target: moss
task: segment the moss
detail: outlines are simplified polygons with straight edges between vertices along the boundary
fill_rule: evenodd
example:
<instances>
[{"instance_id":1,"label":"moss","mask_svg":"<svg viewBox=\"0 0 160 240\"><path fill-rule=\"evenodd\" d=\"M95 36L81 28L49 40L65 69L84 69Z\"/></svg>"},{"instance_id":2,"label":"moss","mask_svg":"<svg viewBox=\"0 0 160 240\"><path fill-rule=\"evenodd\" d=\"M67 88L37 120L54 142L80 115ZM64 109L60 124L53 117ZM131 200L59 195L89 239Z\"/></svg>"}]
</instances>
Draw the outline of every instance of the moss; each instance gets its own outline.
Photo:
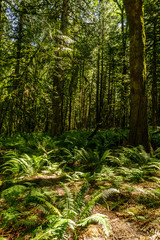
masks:
<instances>
[{"instance_id":1,"label":"moss","mask_svg":"<svg viewBox=\"0 0 160 240\"><path fill-rule=\"evenodd\" d=\"M143 12L144 14L143 4L143 0L124 0L125 10L126 8L127 19L129 24L130 34L130 67L131 89L131 111L130 130L129 143L132 145L143 145L148 152L152 150L149 138L148 130L147 115L147 100L145 92L146 71L145 54L145 38L146 40L144 25Z\"/></svg>"}]
</instances>

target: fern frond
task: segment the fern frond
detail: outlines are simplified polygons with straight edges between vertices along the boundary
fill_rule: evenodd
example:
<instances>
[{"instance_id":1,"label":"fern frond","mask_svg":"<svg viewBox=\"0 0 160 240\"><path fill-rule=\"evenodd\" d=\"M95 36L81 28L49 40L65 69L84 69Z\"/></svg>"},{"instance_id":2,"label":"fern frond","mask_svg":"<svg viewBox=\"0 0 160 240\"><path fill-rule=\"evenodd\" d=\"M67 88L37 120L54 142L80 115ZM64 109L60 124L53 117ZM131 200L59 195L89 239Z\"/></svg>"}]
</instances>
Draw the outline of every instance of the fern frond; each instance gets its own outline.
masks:
<instances>
[{"instance_id":1,"label":"fern frond","mask_svg":"<svg viewBox=\"0 0 160 240\"><path fill-rule=\"evenodd\" d=\"M60 219L58 220L60 221L56 221L56 222L53 227L54 227L55 231L57 231L57 229L58 229L62 226L67 225L70 229L74 230L76 225L75 222L70 219L63 218L65 219L62 218Z\"/></svg>"},{"instance_id":2,"label":"fern frond","mask_svg":"<svg viewBox=\"0 0 160 240\"><path fill-rule=\"evenodd\" d=\"M138 163L140 165L146 164L150 162L152 159L150 154L145 151L143 146L140 145L139 147L129 148L123 148L123 151L126 156L130 158L133 163Z\"/></svg>"},{"instance_id":3,"label":"fern frond","mask_svg":"<svg viewBox=\"0 0 160 240\"><path fill-rule=\"evenodd\" d=\"M104 162L106 159L107 158L111 156L110 153L111 155L111 151L110 150L106 150L102 156L100 160L102 162Z\"/></svg>"},{"instance_id":4,"label":"fern frond","mask_svg":"<svg viewBox=\"0 0 160 240\"><path fill-rule=\"evenodd\" d=\"M48 209L53 212L59 216L61 216L61 214L59 210L45 198L49 196L44 195L46 194L45 193L36 188L32 188L30 192L26 197L24 200L28 205L33 205L39 207L43 212L47 214L49 213Z\"/></svg>"},{"instance_id":5,"label":"fern frond","mask_svg":"<svg viewBox=\"0 0 160 240\"><path fill-rule=\"evenodd\" d=\"M13 186L8 188L2 191L1 196L4 199L8 202L10 203L14 203L19 196L25 193L26 190L27 192L28 188L26 186L22 185L15 185Z\"/></svg>"},{"instance_id":6,"label":"fern frond","mask_svg":"<svg viewBox=\"0 0 160 240\"><path fill-rule=\"evenodd\" d=\"M111 189L106 189L102 191L102 196L101 196L104 201L105 201L111 197L118 193L120 193L119 190L118 190L115 188L109 188Z\"/></svg>"},{"instance_id":7,"label":"fern frond","mask_svg":"<svg viewBox=\"0 0 160 240\"><path fill-rule=\"evenodd\" d=\"M68 228L74 230L76 226L75 222L70 219L65 218L61 217L56 218L55 215L51 215L47 217L47 218L50 223L50 227L43 231L45 232L38 233L36 237L31 239L37 240L42 239L50 239L50 237L55 240L65 239L65 236L67 233L66 229Z\"/></svg>"},{"instance_id":8,"label":"fern frond","mask_svg":"<svg viewBox=\"0 0 160 240\"><path fill-rule=\"evenodd\" d=\"M111 165L114 166L121 166L122 163L120 158L115 156L109 156L108 160Z\"/></svg>"},{"instance_id":9,"label":"fern frond","mask_svg":"<svg viewBox=\"0 0 160 240\"><path fill-rule=\"evenodd\" d=\"M33 216L29 216L24 219L19 219L16 224L16 226L22 226L31 227L36 225L37 224L38 216L36 215L31 215Z\"/></svg>"},{"instance_id":10,"label":"fern frond","mask_svg":"<svg viewBox=\"0 0 160 240\"><path fill-rule=\"evenodd\" d=\"M46 156L45 155L39 156L34 156L36 155L29 156L28 154L24 154L19 158L13 158L8 161L4 164L2 166L2 170L5 175L8 172L21 174L20 173L30 176L40 172L42 169L44 165L49 165L49 162Z\"/></svg>"},{"instance_id":11,"label":"fern frond","mask_svg":"<svg viewBox=\"0 0 160 240\"><path fill-rule=\"evenodd\" d=\"M85 218L89 213L92 209L97 201L99 200L102 195L102 193L99 193L95 196L88 202L87 203L86 205L80 214L78 222Z\"/></svg>"},{"instance_id":12,"label":"fern frond","mask_svg":"<svg viewBox=\"0 0 160 240\"><path fill-rule=\"evenodd\" d=\"M20 214L18 207L14 206L10 207L8 209L4 210L1 211L0 216L4 217L3 218L3 222L2 226L7 226L11 224L14 224L19 216L21 216L21 212Z\"/></svg>"},{"instance_id":13,"label":"fern frond","mask_svg":"<svg viewBox=\"0 0 160 240\"><path fill-rule=\"evenodd\" d=\"M42 231L38 233L35 237L32 237L32 240L39 240L44 239L42 240L46 239L49 239L52 235L53 234L53 230L50 228L49 227L46 231Z\"/></svg>"},{"instance_id":14,"label":"fern frond","mask_svg":"<svg viewBox=\"0 0 160 240\"><path fill-rule=\"evenodd\" d=\"M65 203L65 207L64 212L65 216L69 217L70 214L74 214L74 199L73 195L70 191L69 189L65 184L61 183L62 187L63 186L66 196Z\"/></svg>"},{"instance_id":15,"label":"fern frond","mask_svg":"<svg viewBox=\"0 0 160 240\"><path fill-rule=\"evenodd\" d=\"M86 193L88 190L89 189L88 184L84 183L81 188L80 190L76 195L74 201L74 208L75 212L79 215L82 210L83 205L84 207L84 202Z\"/></svg>"},{"instance_id":16,"label":"fern frond","mask_svg":"<svg viewBox=\"0 0 160 240\"><path fill-rule=\"evenodd\" d=\"M80 160L84 161L85 162L83 163L88 162L90 161L90 157L88 152L83 148L79 149L76 149L75 151L77 160L78 160L82 161Z\"/></svg>"},{"instance_id":17,"label":"fern frond","mask_svg":"<svg viewBox=\"0 0 160 240\"><path fill-rule=\"evenodd\" d=\"M61 212L57 209L59 208L57 208L49 202L47 201L45 201L46 206L50 208L48 209L50 209L56 214L59 216L61 216Z\"/></svg>"},{"instance_id":18,"label":"fern frond","mask_svg":"<svg viewBox=\"0 0 160 240\"><path fill-rule=\"evenodd\" d=\"M144 175L143 169L141 167L137 168L131 168L123 167L119 167L117 171L117 172L123 176L125 180L129 181L138 182L142 180Z\"/></svg>"},{"instance_id":19,"label":"fern frond","mask_svg":"<svg viewBox=\"0 0 160 240\"><path fill-rule=\"evenodd\" d=\"M102 180L106 180L106 179L110 181L111 180L116 177L116 175L113 167L110 167L103 165L101 171L98 173L94 173L94 178L101 181Z\"/></svg>"},{"instance_id":20,"label":"fern frond","mask_svg":"<svg viewBox=\"0 0 160 240\"><path fill-rule=\"evenodd\" d=\"M93 223L97 223L101 224L106 236L107 237L108 237L111 229L109 222L109 220L107 216L106 215L97 213L97 214L92 215L80 221L78 221L80 222L76 225L82 227L86 227L88 224Z\"/></svg>"},{"instance_id":21,"label":"fern frond","mask_svg":"<svg viewBox=\"0 0 160 240\"><path fill-rule=\"evenodd\" d=\"M143 169L148 170L159 170L160 172L160 162L153 161L147 164L148 165L143 166Z\"/></svg>"}]
</instances>

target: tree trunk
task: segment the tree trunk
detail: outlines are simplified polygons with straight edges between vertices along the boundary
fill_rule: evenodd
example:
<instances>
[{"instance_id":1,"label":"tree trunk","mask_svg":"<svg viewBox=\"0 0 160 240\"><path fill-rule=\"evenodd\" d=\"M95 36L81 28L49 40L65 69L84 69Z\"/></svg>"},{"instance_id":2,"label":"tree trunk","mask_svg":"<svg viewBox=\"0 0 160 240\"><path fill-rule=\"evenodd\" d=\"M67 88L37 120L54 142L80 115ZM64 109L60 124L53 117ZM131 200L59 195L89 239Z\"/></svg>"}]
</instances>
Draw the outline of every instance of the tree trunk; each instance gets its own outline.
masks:
<instances>
[{"instance_id":1,"label":"tree trunk","mask_svg":"<svg viewBox=\"0 0 160 240\"><path fill-rule=\"evenodd\" d=\"M127 106L126 101L127 103L126 98L126 88L125 84L126 86L125 80L127 71L126 70L126 44L124 28L124 6L122 6L121 9L121 26L122 42L122 60L123 58L122 67L122 82L121 99L121 115L120 124L121 128L125 128L126 126L126 112Z\"/></svg>"},{"instance_id":2,"label":"tree trunk","mask_svg":"<svg viewBox=\"0 0 160 240\"><path fill-rule=\"evenodd\" d=\"M100 121L100 104L99 100L100 96L99 89L100 91L100 39L98 39L98 48L97 63L97 74L96 89L96 123L97 125Z\"/></svg>"},{"instance_id":3,"label":"tree trunk","mask_svg":"<svg viewBox=\"0 0 160 240\"><path fill-rule=\"evenodd\" d=\"M53 84L53 101L52 99L53 116L51 130L50 132L51 136L56 136L61 135L64 129L63 118L63 105L64 81L64 70L62 66L63 64L62 60L61 51L61 46L63 43L62 41L57 38L57 48L59 48L59 50L57 50L57 55L55 71L54 79ZM61 26L60 30L64 36L67 32L68 18L69 10L68 12L69 6L69 0L63 0L62 10L61 21Z\"/></svg>"},{"instance_id":4,"label":"tree trunk","mask_svg":"<svg viewBox=\"0 0 160 240\"><path fill-rule=\"evenodd\" d=\"M1 45L2 31L3 30L2 23L2 0L0 0L0 51L1 49Z\"/></svg>"},{"instance_id":5,"label":"tree trunk","mask_svg":"<svg viewBox=\"0 0 160 240\"><path fill-rule=\"evenodd\" d=\"M124 0L125 7L130 31L130 69L131 91L131 100L130 127L129 144L134 146L143 145L146 151L151 151L151 146L148 132L147 113L147 99L145 87L146 76L145 55L145 35L143 15L143 0Z\"/></svg>"},{"instance_id":6,"label":"tree trunk","mask_svg":"<svg viewBox=\"0 0 160 240\"><path fill-rule=\"evenodd\" d=\"M152 124L153 130L156 130L157 126L157 50L156 52L157 48L157 35L156 30L157 26L156 19L154 21L154 26L153 33L154 37L153 44L153 73L152 90Z\"/></svg>"}]
</instances>

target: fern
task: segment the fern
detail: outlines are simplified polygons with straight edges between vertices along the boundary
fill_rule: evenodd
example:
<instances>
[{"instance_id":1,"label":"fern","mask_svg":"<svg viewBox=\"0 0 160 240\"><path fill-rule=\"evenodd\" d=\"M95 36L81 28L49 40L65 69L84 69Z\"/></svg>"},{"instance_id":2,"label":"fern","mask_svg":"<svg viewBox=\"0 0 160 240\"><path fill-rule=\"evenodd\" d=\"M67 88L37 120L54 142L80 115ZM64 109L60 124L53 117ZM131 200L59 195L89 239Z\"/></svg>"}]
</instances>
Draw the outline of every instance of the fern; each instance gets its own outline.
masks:
<instances>
[{"instance_id":1,"label":"fern","mask_svg":"<svg viewBox=\"0 0 160 240\"><path fill-rule=\"evenodd\" d=\"M27 196L23 199L24 204L26 205L35 206L39 208L43 212L46 214L49 214L50 212L54 212L58 215L60 215L60 213L57 208L54 207L50 202L51 200L49 196L42 190L38 188L34 188L32 187L29 192Z\"/></svg>"},{"instance_id":2,"label":"fern","mask_svg":"<svg viewBox=\"0 0 160 240\"><path fill-rule=\"evenodd\" d=\"M65 174L67 178L68 181L74 181L74 182L78 181L82 179L86 179L86 178L88 174L89 173L84 173L79 171L76 171L72 173L71 171L68 175L68 173Z\"/></svg>"},{"instance_id":3,"label":"fern","mask_svg":"<svg viewBox=\"0 0 160 240\"><path fill-rule=\"evenodd\" d=\"M38 208L45 214L49 214L53 213L60 217L61 213L59 211L51 202L50 194L46 191L43 189L34 188L33 186L29 187L28 187L21 185L15 185L3 191L2 192L1 196L4 202L7 202L4 206L4 210L1 211L1 215L3 222L4 225L9 225L13 223L13 221L16 226L24 225L34 225L34 224L38 218L32 218L32 212L28 211L26 211L26 207L28 208L29 206ZM28 219L28 224L27 224L26 219Z\"/></svg>"},{"instance_id":4,"label":"fern","mask_svg":"<svg viewBox=\"0 0 160 240\"><path fill-rule=\"evenodd\" d=\"M152 162L152 158L150 154L145 151L143 146L138 146L140 147L130 148L123 148L123 151L126 157L127 157L134 163L138 163L140 165L146 164L150 162L151 160Z\"/></svg>"},{"instance_id":5,"label":"fern","mask_svg":"<svg viewBox=\"0 0 160 240\"><path fill-rule=\"evenodd\" d=\"M101 198L105 201L116 194L119 194L120 193L119 190L118 190L114 188L109 188L111 189L106 189L102 191L102 194Z\"/></svg>"},{"instance_id":6,"label":"fern","mask_svg":"<svg viewBox=\"0 0 160 240\"><path fill-rule=\"evenodd\" d=\"M96 174L95 172L93 177L97 180L106 180L110 181L111 180L116 176L115 171L116 170L112 167L108 167L110 166L103 165L101 168L101 171L97 173Z\"/></svg>"},{"instance_id":7,"label":"fern","mask_svg":"<svg viewBox=\"0 0 160 240\"><path fill-rule=\"evenodd\" d=\"M34 240L46 239L50 239L50 238L55 240L66 239L66 238L69 234L66 231L67 228L69 228L73 230L75 229L75 222L70 219L65 218L61 217L55 218L55 215L52 215L48 217L47 218L50 223L50 227L45 229L44 231L37 234L36 237L32 238Z\"/></svg>"},{"instance_id":8,"label":"fern","mask_svg":"<svg viewBox=\"0 0 160 240\"><path fill-rule=\"evenodd\" d=\"M12 175L16 173L17 173L20 175L25 174L23 175L28 175L30 176L38 173L42 170L44 165L48 165L49 163L49 162L45 155L39 156L32 155L31 158L29 155L25 154L22 157L18 158L12 158L12 159L7 161L6 163L2 165L2 170L3 174L12 173Z\"/></svg>"},{"instance_id":9,"label":"fern","mask_svg":"<svg viewBox=\"0 0 160 240\"><path fill-rule=\"evenodd\" d=\"M9 205L15 205L16 203L17 198L21 195L24 194L25 194L25 192L29 189L26 186L22 185L15 185L2 191L1 196L6 202L8 202Z\"/></svg>"},{"instance_id":10,"label":"fern","mask_svg":"<svg viewBox=\"0 0 160 240\"><path fill-rule=\"evenodd\" d=\"M147 164L148 165L143 166L143 170L146 170L149 174L149 172L152 173L157 172L157 170L160 171L160 162L158 161L153 161Z\"/></svg>"},{"instance_id":11,"label":"fern","mask_svg":"<svg viewBox=\"0 0 160 240\"><path fill-rule=\"evenodd\" d=\"M95 204L100 198L102 194L103 193L97 193L99 194L95 194L97 195L95 196L88 202L87 203L83 210L82 210L78 219L80 219L77 221L80 221L86 217L90 212L94 206Z\"/></svg>"},{"instance_id":12,"label":"fern","mask_svg":"<svg viewBox=\"0 0 160 240\"><path fill-rule=\"evenodd\" d=\"M109 220L107 216L102 214L98 214L100 213L96 214L95 214L88 217L80 221L77 225L78 226L82 227L86 227L88 224L95 223L95 222L101 224L106 236L107 237L108 237L111 229L109 222Z\"/></svg>"},{"instance_id":13,"label":"fern","mask_svg":"<svg viewBox=\"0 0 160 240\"><path fill-rule=\"evenodd\" d=\"M19 213L19 208L14 206L10 207L8 209L4 210L1 211L0 216L3 217L3 221L2 226L5 226L3 227L8 226L14 224L16 224L18 217L22 216L21 215L20 211Z\"/></svg>"},{"instance_id":14,"label":"fern","mask_svg":"<svg viewBox=\"0 0 160 240\"><path fill-rule=\"evenodd\" d=\"M97 161L96 162L98 161L98 157L97 153L94 153L90 151L91 152L88 152L83 148L79 149L76 149L75 152L75 156L76 154L75 158L79 161L85 163L93 162Z\"/></svg>"},{"instance_id":15,"label":"fern","mask_svg":"<svg viewBox=\"0 0 160 240\"><path fill-rule=\"evenodd\" d=\"M116 171L123 176L124 180L131 182L139 182L143 181L143 175L144 177L143 169L141 168L133 168L121 167Z\"/></svg>"},{"instance_id":16,"label":"fern","mask_svg":"<svg viewBox=\"0 0 160 240\"><path fill-rule=\"evenodd\" d=\"M36 215L31 215L33 216L28 216L26 219L22 220L21 221L21 225L28 227L36 226L38 218L38 216Z\"/></svg>"},{"instance_id":17,"label":"fern","mask_svg":"<svg viewBox=\"0 0 160 240\"><path fill-rule=\"evenodd\" d=\"M108 236L110 228L107 216L99 214L96 214L89 217L87 217L91 210L98 200L102 195L102 193L101 192L97 192L90 201L88 201L86 205L85 198L86 192L88 189L88 185L84 183L81 188L77 193L73 194L70 192L69 188L62 184L66 194L65 197L66 201L65 202L64 208L61 213L57 208L58 212L54 211L52 215L49 215L46 219L48 222L48 226L50 226L46 228L42 231L37 234L35 238L31 238L35 240L42 239L55 239L59 240L64 239L68 239L69 237L69 233L66 229L70 229L76 234L76 230L78 227L82 227L93 222L100 223L103 227L106 236Z\"/></svg>"},{"instance_id":18,"label":"fern","mask_svg":"<svg viewBox=\"0 0 160 240\"><path fill-rule=\"evenodd\" d=\"M66 194L65 199L65 205L63 213L65 217L74 218L74 217L76 214L76 212L74 210L74 199L73 195L70 191L69 189L65 184L61 183L64 189Z\"/></svg>"},{"instance_id":19,"label":"fern","mask_svg":"<svg viewBox=\"0 0 160 240\"><path fill-rule=\"evenodd\" d=\"M89 189L88 184L84 183L81 188L80 190L76 195L74 201L74 209L78 216L82 210L82 206L83 208L85 204L84 201L86 193L88 190Z\"/></svg>"}]
</instances>

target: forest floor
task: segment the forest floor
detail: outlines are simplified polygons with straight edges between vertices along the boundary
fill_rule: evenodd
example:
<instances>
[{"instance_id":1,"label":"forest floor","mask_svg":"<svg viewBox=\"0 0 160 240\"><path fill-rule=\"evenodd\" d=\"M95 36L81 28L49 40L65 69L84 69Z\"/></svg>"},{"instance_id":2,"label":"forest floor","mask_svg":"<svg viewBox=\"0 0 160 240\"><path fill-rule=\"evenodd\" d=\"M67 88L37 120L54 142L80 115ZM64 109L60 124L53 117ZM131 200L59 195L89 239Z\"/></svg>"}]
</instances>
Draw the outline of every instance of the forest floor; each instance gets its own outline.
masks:
<instances>
[{"instance_id":1,"label":"forest floor","mask_svg":"<svg viewBox=\"0 0 160 240\"><path fill-rule=\"evenodd\" d=\"M137 199L141 196L140 195L139 189L146 191L147 189L152 190L156 189L157 184L153 182L146 182L138 184L132 184L133 188L138 189L138 191L134 190L131 192L126 191L128 185L124 184L121 187L122 191L116 197L111 199L104 204L97 204L92 208L91 214L99 213L107 215L109 219L111 230L108 240L160 240L160 204L158 207L159 201L151 202L146 199L142 199L142 203L137 203ZM27 180L35 183L39 183L40 187L45 186L50 190L54 189L58 196L64 196L65 192L61 185L59 185L59 179L56 175L46 176L40 175L42 176L37 175ZM87 227L79 230L78 236L77 240L104 240L106 239L105 235L101 226L97 224L91 224ZM23 227L15 229L14 227L9 229L0 229L0 239L16 240L21 239L20 234L24 231ZM85 200L90 200L90 195L101 185L109 187L110 183L103 181L105 182L94 182L87 195ZM65 181L64 184L72 191L80 188L84 181L72 182L73 181L68 182ZM32 239L28 234L23 239L25 240ZM71 236L69 240L75 240L75 238Z\"/></svg>"},{"instance_id":2,"label":"forest floor","mask_svg":"<svg viewBox=\"0 0 160 240\"><path fill-rule=\"evenodd\" d=\"M19 135L9 138L0 136L0 240L21 240L54 239L53 236L57 236L53 229L56 225L58 221L69 220L74 223L73 228L68 225L61 225L64 235L68 232L70 238L62 238L58 236L56 240L105 240L160 240L160 135L152 135L152 144L155 150L154 155L145 152L142 146L133 148L129 147L122 147L123 137L116 131L98 132L91 140L88 140L88 133L84 132L78 132L66 133L62 137L53 139L46 135L39 134ZM89 205L96 195L112 189L116 190L115 194L103 201L95 200L90 209ZM104 216L104 222L98 221L103 225L95 223L97 219L92 222L87 222L86 226L80 225L81 221L98 213ZM38 237L49 231L52 229L51 235L43 237ZM109 236L106 238L105 230L110 226ZM83 214L84 209L88 207L87 211Z\"/></svg>"},{"instance_id":3,"label":"forest floor","mask_svg":"<svg viewBox=\"0 0 160 240\"><path fill-rule=\"evenodd\" d=\"M106 239L111 240L160 240L160 207L155 209L151 208L152 209L146 209L146 207L141 204L137 205L136 199L140 193L135 191L131 193L127 193L122 191L120 194L121 195L111 199L111 201L108 201L108 204L104 206L105 205L98 204L93 207L91 214L99 213L104 214L108 216L111 228L110 236ZM79 232L78 240L105 240L106 238L101 226L96 224L91 224L86 228ZM156 188L156 184L148 182L141 184L133 186L143 190L149 188L150 190ZM125 202L121 201L121 197L126 197ZM95 190L93 187L89 192L94 192ZM103 182L103 185L110 185L106 182ZM62 193L62 189L57 190ZM73 188L74 183L70 184ZM124 202L121 206L120 202ZM123 188L126 188L125 184ZM71 237L70 240L74 240ZM95 186L97 185L95 182ZM88 198L89 200L89 194Z\"/></svg>"}]
</instances>

